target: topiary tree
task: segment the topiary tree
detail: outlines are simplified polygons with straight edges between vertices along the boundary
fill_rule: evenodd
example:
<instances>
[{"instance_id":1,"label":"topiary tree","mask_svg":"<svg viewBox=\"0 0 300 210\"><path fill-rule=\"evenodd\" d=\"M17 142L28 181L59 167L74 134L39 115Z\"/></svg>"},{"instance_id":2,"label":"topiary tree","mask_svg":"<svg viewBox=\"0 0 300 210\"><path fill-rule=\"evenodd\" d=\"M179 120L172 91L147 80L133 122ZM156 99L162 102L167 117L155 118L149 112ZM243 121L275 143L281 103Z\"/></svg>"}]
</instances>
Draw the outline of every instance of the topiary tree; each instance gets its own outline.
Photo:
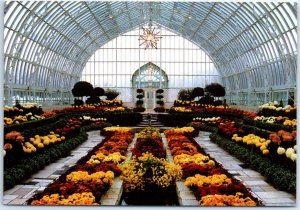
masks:
<instances>
[{"instance_id":1,"label":"topiary tree","mask_svg":"<svg viewBox=\"0 0 300 210\"><path fill-rule=\"evenodd\" d=\"M212 83L210 84L205 87L205 91L209 93L211 95L215 97L221 97L225 96L226 92L225 93L225 89L221 84L217 83Z\"/></svg>"},{"instance_id":2,"label":"topiary tree","mask_svg":"<svg viewBox=\"0 0 300 210\"><path fill-rule=\"evenodd\" d=\"M83 96L91 96L93 93L93 85L88 82L84 81L80 81L76 83L75 82L73 89L72 88L72 93L74 97L81 97L81 99L80 100L76 99L74 101L75 105L82 105L83 103Z\"/></svg>"},{"instance_id":3,"label":"topiary tree","mask_svg":"<svg viewBox=\"0 0 300 210\"><path fill-rule=\"evenodd\" d=\"M93 90L92 94L91 95L86 101L87 104L93 104L100 103L101 100L100 100L99 96L102 96L104 93L104 89L100 87L95 87Z\"/></svg>"},{"instance_id":4,"label":"topiary tree","mask_svg":"<svg viewBox=\"0 0 300 210\"><path fill-rule=\"evenodd\" d=\"M190 89L181 89L178 94L178 99L182 100L191 101L192 99L192 90Z\"/></svg>"},{"instance_id":5,"label":"topiary tree","mask_svg":"<svg viewBox=\"0 0 300 210\"><path fill-rule=\"evenodd\" d=\"M103 96L105 92L103 88L99 87L95 87L93 92L95 96Z\"/></svg>"},{"instance_id":6,"label":"topiary tree","mask_svg":"<svg viewBox=\"0 0 300 210\"><path fill-rule=\"evenodd\" d=\"M88 83L90 82L82 81L80 81L76 83L75 84L72 90L72 93L74 97L78 97L89 96L93 93L93 88L92 84Z\"/></svg>"},{"instance_id":7,"label":"topiary tree","mask_svg":"<svg viewBox=\"0 0 300 210\"><path fill-rule=\"evenodd\" d=\"M137 94L136 98L138 99L136 102L136 110L143 110L141 109L137 109L141 107L142 107L142 106L144 102L143 100L144 96L144 90L139 88L139 89L136 90Z\"/></svg>"},{"instance_id":8,"label":"topiary tree","mask_svg":"<svg viewBox=\"0 0 300 210\"><path fill-rule=\"evenodd\" d=\"M164 93L164 90L163 89L159 89L155 91L157 92L156 93L160 94Z\"/></svg>"},{"instance_id":9,"label":"topiary tree","mask_svg":"<svg viewBox=\"0 0 300 210\"><path fill-rule=\"evenodd\" d=\"M137 100L136 103L137 107L138 106L144 105L142 104L144 103L143 100Z\"/></svg>"},{"instance_id":10,"label":"topiary tree","mask_svg":"<svg viewBox=\"0 0 300 210\"><path fill-rule=\"evenodd\" d=\"M142 89L137 89L136 92L140 94L145 92L144 91L143 89Z\"/></svg>"},{"instance_id":11,"label":"topiary tree","mask_svg":"<svg viewBox=\"0 0 300 210\"><path fill-rule=\"evenodd\" d=\"M206 94L206 95L200 98L199 101L200 104L207 104L205 105L212 104L210 105L214 104L214 100L213 97L212 97L208 94Z\"/></svg>"},{"instance_id":12,"label":"topiary tree","mask_svg":"<svg viewBox=\"0 0 300 210\"><path fill-rule=\"evenodd\" d=\"M143 95L137 95L136 98L141 99L145 98L144 97Z\"/></svg>"},{"instance_id":13,"label":"topiary tree","mask_svg":"<svg viewBox=\"0 0 300 210\"><path fill-rule=\"evenodd\" d=\"M201 97L199 96L204 96L204 89L200 87L195 87L192 91L192 98Z\"/></svg>"},{"instance_id":14,"label":"topiary tree","mask_svg":"<svg viewBox=\"0 0 300 210\"><path fill-rule=\"evenodd\" d=\"M107 98L105 99L110 100L114 100L120 93L115 90L110 89L106 89L104 94Z\"/></svg>"},{"instance_id":15,"label":"topiary tree","mask_svg":"<svg viewBox=\"0 0 300 210\"><path fill-rule=\"evenodd\" d=\"M164 94L163 96L164 90L163 89L160 89L156 90L156 96L157 100L156 103L161 107L165 106L164 105L164 100L163 102Z\"/></svg>"}]
</instances>

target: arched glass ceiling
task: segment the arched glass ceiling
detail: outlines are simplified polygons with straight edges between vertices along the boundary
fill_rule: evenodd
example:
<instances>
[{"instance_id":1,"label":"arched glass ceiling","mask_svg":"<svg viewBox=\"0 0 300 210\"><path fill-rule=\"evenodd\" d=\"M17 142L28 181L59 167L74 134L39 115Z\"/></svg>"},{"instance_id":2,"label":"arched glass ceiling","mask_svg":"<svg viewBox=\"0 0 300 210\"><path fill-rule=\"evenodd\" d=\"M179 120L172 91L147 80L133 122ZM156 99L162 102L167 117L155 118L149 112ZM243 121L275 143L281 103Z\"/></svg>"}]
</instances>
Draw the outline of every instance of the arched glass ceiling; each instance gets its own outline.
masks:
<instances>
[{"instance_id":1,"label":"arched glass ceiling","mask_svg":"<svg viewBox=\"0 0 300 210\"><path fill-rule=\"evenodd\" d=\"M70 90L73 85L80 77L81 72L91 55L104 44L116 37L151 20L179 34L196 44L210 55L221 75L228 90L234 90L254 88L264 88L272 86L296 85L296 40L297 36L296 25L296 3L254 3L240 2L232 3L210 2L111 2L81 1L77 2L55 1L7 1L5 7L4 31L5 45L5 84L12 88L18 86L22 88L29 87Z\"/></svg>"}]
</instances>

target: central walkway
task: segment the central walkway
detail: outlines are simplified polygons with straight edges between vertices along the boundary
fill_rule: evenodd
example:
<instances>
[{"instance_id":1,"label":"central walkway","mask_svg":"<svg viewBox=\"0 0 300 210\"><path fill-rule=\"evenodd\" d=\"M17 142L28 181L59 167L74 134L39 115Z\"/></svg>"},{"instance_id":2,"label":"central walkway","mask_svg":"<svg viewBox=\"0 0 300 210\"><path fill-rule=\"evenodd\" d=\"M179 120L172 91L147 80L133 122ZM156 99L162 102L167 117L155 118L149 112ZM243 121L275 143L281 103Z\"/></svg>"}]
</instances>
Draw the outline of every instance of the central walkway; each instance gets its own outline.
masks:
<instances>
[{"instance_id":1,"label":"central walkway","mask_svg":"<svg viewBox=\"0 0 300 210\"><path fill-rule=\"evenodd\" d=\"M248 168L243 167L244 164L232 156L217 145L210 141L208 132L203 132L201 131L198 137L195 138L196 142L212 157L217 161L222 164L224 168L228 170L233 175L238 179L242 180L252 191L254 196L262 200L265 206L280 206L284 207L296 205L296 197L289 193L277 190L265 181L267 180L258 173ZM59 159L56 163L51 164L39 172L33 175L22 183L3 193L3 204L14 205L24 205L26 201L36 193L44 190L47 185L51 183L72 166L82 157L86 155L92 148L102 141L104 137L100 136L100 132L98 130L88 132L88 140L74 150L69 157ZM189 194L185 200L194 200L192 193L184 192ZM195 201L191 202L185 202L184 205L195 205ZM114 205L116 204L111 202L103 202L104 205ZM112 196L113 190L107 198L118 196L119 198L120 194ZM167 127L162 127L160 128L164 129ZM122 183L118 182L119 186Z\"/></svg>"}]
</instances>

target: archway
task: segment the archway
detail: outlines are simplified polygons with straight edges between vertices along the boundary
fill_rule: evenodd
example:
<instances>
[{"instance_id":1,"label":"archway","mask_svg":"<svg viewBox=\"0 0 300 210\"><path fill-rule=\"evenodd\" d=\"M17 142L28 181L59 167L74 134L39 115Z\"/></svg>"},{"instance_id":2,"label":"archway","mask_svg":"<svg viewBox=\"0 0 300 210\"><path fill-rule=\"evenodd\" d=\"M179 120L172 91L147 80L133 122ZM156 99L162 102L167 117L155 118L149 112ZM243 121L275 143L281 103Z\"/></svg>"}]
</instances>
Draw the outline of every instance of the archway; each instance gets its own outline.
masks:
<instances>
[{"instance_id":1,"label":"archway","mask_svg":"<svg viewBox=\"0 0 300 210\"><path fill-rule=\"evenodd\" d=\"M131 79L132 87L133 88L140 88L144 89L145 93L145 108L151 109L155 107L156 95L156 90L160 88L168 88L168 77L164 70L163 70L158 66L151 62L148 62L136 70L132 76L132 81Z\"/></svg>"},{"instance_id":2,"label":"archway","mask_svg":"<svg viewBox=\"0 0 300 210\"><path fill-rule=\"evenodd\" d=\"M168 77L164 70L163 70L158 66L151 62L148 62L135 71L133 75L132 76L132 87L135 88L167 88L168 86Z\"/></svg>"}]
</instances>

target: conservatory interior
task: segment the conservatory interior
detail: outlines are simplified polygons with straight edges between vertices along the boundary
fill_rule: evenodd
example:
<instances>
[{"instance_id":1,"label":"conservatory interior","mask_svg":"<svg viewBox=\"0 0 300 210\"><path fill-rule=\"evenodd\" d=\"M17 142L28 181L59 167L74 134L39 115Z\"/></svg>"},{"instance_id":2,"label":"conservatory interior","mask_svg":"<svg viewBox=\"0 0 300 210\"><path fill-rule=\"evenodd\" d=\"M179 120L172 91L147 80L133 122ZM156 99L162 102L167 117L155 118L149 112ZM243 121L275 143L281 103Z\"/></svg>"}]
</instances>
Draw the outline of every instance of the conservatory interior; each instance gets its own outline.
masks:
<instances>
[{"instance_id":1,"label":"conservatory interior","mask_svg":"<svg viewBox=\"0 0 300 210\"><path fill-rule=\"evenodd\" d=\"M298 6L296 1L281 2L219 1L196 2L188 1L5 1L0 8L4 14L3 95L3 185L2 206L91 205L116 206L243 206L296 208L297 144L297 12Z\"/></svg>"}]
</instances>

